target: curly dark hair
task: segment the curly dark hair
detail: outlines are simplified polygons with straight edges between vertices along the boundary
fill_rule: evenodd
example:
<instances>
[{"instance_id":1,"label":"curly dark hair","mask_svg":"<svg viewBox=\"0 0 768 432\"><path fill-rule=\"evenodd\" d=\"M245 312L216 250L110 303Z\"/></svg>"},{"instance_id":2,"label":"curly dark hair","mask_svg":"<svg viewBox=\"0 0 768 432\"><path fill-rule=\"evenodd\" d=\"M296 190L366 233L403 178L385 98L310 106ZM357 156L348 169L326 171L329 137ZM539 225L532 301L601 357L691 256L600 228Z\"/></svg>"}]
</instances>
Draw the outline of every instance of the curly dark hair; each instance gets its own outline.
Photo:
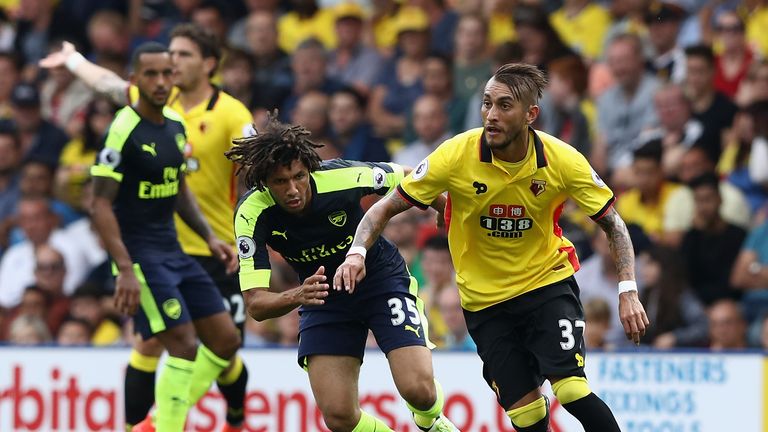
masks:
<instances>
[{"instance_id":1,"label":"curly dark hair","mask_svg":"<svg viewBox=\"0 0 768 432\"><path fill-rule=\"evenodd\" d=\"M276 168L280 166L289 167L293 161L298 160L304 164L310 172L315 171L320 167L321 159L316 152L316 148L323 147L309 139L311 133L301 126L281 123L277 118L277 112L269 113L263 127L258 128L255 135L239 138L232 141L236 145L225 153L226 157L239 165L236 175L244 171L244 180L247 187L262 190L266 189L266 180L269 174Z\"/></svg>"}]
</instances>

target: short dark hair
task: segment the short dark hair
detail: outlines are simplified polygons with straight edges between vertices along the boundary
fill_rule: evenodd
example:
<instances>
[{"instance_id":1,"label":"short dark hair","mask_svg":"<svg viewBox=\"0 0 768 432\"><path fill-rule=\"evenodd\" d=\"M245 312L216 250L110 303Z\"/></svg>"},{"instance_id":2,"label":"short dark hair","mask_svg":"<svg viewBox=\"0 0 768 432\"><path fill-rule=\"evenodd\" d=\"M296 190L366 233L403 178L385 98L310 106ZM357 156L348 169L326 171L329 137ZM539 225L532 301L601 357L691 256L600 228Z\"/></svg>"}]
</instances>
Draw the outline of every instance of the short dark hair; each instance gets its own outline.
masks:
<instances>
[{"instance_id":1,"label":"short dark hair","mask_svg":"<svg viewBox=\"0 0 768 432\"><path fill-rule=\"evenodd\" d=\"M233 67L237 64L241 62L248 64L249 68L253 70L255 61L251 55L247 52L239 48L232 48L228 50L227 55L221 62L221 69L228 69Z\"/></svg>"},{"instance_id":2,"label":"short dark hair","mask_svg":"<svg viewBox=\"0 0 768 432\"><path fill-rule=\"evenodd\" d=\"M708 172L694 178L688 182L688 185L691 190L695 190L701 187L709 187L719 193L719 180L714 172Z\"/></svg>"},{"instance_id":3,"label":"short dark hair","mask_svg":"<svg viewBox=\"0 0 768 432\"><path fill-rule=\"evenodd\" d=\"M321 146L310 140L310 132L301 126L279 123L277 111L268 114L265 125L257 130L255 135L240 138L233 140L234 146L224 154L228 159L239 164L236 175L243 171L246 187L261 190L265 190L267 177L279 166L290 166L293 161L298 160L304 164L310 172L315 171L320 167L321 160L315 150Z\"/></svg>"},{"instance_id":4,"label":"short dark hair","mask_svg":"<svg viewBox=\"0 0 768 432\"><path fill-rule=\"evenodd\" d=\"M365 109L367 104L367 99L365 95L350 86L344 86L333 92L332 96L339 94L346 94L351 96L360 109Z\"/></svg>"},{"instance_id":5,"label":"short dark hair","mask_svg":"<svg viewBox=\"0 0 768 432\"><path fill-rule=\"evenodd\" d=\"M133 72L137 71L140 62L140 58L143 54L166 53L168 52L168 48L164 45L158 42L151 41L143 43L136 48L133 52L131 58L131 68Z\"/></svg>"},{"instance_id":6,"label":"short dark hair","mask_svg":"<svg viewBox=\"0 0 768 432\"><path fill-rule=\"evenodd\" d=\"M584 96L588 89L589 71L580 56L572 55L558 58L550 62L547 67L550 75L557 74L566 80L570 80L574 92L580 96Z\"/></svg>"},{"instance_id":7,"label":"short dark hair","mask_svg":"<svg viewBox=\"0 0 768 432\"><path fill-rule=\"evenodd\" d=\"M508 86L514 98L519 101L534 105L542 96L542 92L547 84L547 80L543 72L534 65L523 63L510 63L502 66L494 73L493 79Z\"/></svg>"},{"instance_id":8,"label":"short dark hair","mask_svg":"<svg viewBox=\"0 0 768 432\"><path fill-rule=\"evenodd\" d=\"M11 137L14 143L14 147L17 151L21 149L21 142L19 133L17 128L15 124L12 120L0 120L0 136L7 136Z\"/></svg>"},{"instance_id":9,"label":"short dark hair","mask_svg":"<svg viewBox=\"0 0 768 432\"><path fill-rule=\"evenodd\" d=\"M427 239L424 243L423 248L425 250L442 250L449 251L449 241L446 235L440 234L435 234Z\"/></svg>"},{"instance_id":10,"label":"short dark hair","mask_svg":"<svg viewBox=\"0 0 768 432\"><path fill-rule=\"evenodd\" d=\"M696 45L689 46L685 48L685 55L689 58L693 57L697 57L705 60L710 67L714 67L715 63L715 56L713 51L711 47L707 45L702 44Z\"/></svg>"},{"instance_id":11,"label":"short dark hair","mask_svg":"<svg viewBox=\"0 0 768 432\"><path fill-rule=\"evenodd\" d=\"M213 57L216 61L216 65L211 72L210 77L214 74L222 55L221 48L214 34L213 34L197 24L191 23L186 23L175 26L171 33L171 39L178 37L183 37L191 40L198 48L203 58Z\"/></svg>"},{"instance_id":12,"label":"short dark hair","mask_svg":"<svg viewBox=\"0 0 768 432\"><path fill-rule=\"evenodd\" d=\"M663 150L662 142L660 138L653 138L638 148L633 151L633 155L635 160L639 159L643 159L652 160L659 164L662 162Z\"/></svg>"}]
</instances>

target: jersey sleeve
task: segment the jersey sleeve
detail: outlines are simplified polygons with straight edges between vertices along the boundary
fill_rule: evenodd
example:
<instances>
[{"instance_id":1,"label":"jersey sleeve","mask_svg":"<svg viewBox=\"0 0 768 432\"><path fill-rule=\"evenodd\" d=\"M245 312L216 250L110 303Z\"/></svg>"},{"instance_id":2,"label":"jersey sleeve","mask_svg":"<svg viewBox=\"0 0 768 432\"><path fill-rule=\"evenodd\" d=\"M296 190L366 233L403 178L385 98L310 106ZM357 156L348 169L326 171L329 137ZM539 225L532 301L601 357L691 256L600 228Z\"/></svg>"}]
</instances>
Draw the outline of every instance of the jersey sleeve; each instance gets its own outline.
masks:
<instances>
[{"instance_id":1,"label":"jersey sleeve","mask_svg":"<svg viewBox=\"0 0 768 432\"><path fill-rule=\"evenodd\" d=\"M127 107L117 113L115 118L110 126L106 136L104 148L100 152L97 157L96 163L91 167L90 172L92 176L110 178L118 182L122 182L124 171L124 156L125 144L134 128L140 122L140 118L131 108Z\"/></svg>"},{"instance_id":2,"label":"jersey sleeve","mask_svg":"<svg viewBox=\"0 0 768 432\"><path fill-rule=\"evenodd\" d=\"M335 174L326 182L318 183L318 189L326 184L337 189L345 189L358 188L362 189L364 195L376 194L385 195L395 190L404 177L404 171L401 165L387 162L363 162L340 159L336 159L323 162L322 169L315 174L323 177L325 172ZM341 183L350 183L345 186Z\"/></svg>"},{"instance_id":3,"label":"jersey sleeve","mask_svg":"<svg viewBox=\"0 0 768 432\"><path fill-rule=\"evenodd\" d=\"M449 174L453 169L457 169L454 164L451 154L456 154L450 141L441 145L433 152L418 164L408 176L406 176L398 187L398 191L403 198L413 205L422 209L426 209L440 194L447 190L448 186Z\"/></svg>"},{"instance_id":4,"label":"jersey sleeve","mask_svg":"<svg viewBox=\"0 0 768 432\"><path fill-rule=\"evenodd\" d=\"M562 177L562 181L566 186L568 194L590 218L596 221L602 217L614 203L615 199L613 192L593 169L583 155L574 150L573 156L563 168Z\"/></svg>"},{"instance_id":5,"label":"jersey sleeve","mask_svg":"<svg viewBox=\"0 0 768 432\"><path fill-rule=\"evenodd\" d=\"M233 109L226 114L230 117L229 141L228 146L231 147L233 140L244 137L253 135L255 131L253 127L253 117L251 113L243 104L236 100L234 100Z\"/></svg>"},{"instance_id":6,"label":"jersey sleeve","mask_svg":"<svg viewBox=\"0 0 768 432\"><path fill-rule=\"evenodd\" d=\"M245 291L256 288L263 289L268 289L270 285L271 269L266 242L266 227L263 216L266 204L265 195L255 192L244 199L238 207L235 213L235 243L238 253L240 267L239 272L239 279L241 291Z\"/></svg>"}]
</instances>

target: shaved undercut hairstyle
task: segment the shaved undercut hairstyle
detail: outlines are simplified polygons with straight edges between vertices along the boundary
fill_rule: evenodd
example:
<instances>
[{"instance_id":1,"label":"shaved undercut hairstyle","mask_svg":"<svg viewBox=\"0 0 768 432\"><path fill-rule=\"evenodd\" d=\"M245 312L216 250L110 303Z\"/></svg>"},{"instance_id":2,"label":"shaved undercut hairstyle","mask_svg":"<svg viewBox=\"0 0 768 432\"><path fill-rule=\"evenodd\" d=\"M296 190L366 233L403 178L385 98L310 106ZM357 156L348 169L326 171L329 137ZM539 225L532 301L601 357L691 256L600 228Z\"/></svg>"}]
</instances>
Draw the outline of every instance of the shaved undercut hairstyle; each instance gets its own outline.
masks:
<instances>
[{"instance_id":1,"label":"shaved undercut hairstyle","mask_svg":"<svg viewBox=\"0 0 768 432\"><path fill-rule=\"evenodd\" d=\"M543 72L534 65L523 63L510 63L502 66L494 73L493 78L498 82L507 85L515 100L531 105L536 105L537 101L542 97L542 93L547 84L547 80Z\"/></svg>"}]
</instances>

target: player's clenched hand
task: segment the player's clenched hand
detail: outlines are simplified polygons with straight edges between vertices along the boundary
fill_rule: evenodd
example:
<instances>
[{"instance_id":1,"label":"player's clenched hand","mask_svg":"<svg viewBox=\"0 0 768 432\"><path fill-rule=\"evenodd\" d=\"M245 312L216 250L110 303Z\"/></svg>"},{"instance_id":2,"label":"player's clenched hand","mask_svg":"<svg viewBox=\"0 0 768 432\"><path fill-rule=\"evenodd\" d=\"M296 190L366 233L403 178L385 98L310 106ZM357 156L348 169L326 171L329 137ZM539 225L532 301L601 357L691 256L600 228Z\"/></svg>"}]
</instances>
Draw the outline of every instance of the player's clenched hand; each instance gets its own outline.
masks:
<instances>
[{"instance_id":1,"label":"player's clenched hand","mask_svg":"<svg viewBox=\"0 0 768 432\"><path fill-rule=\"evenodd\" d=\"M320 305L324 304L324 299L328 294L329 285L325 282L327 278L324 274L324 266L320 266L314 274L305 279L304 283L300 287L294 288L292 293L294 302L303 305Z\"/></svg>"},{"instance_id":2,"label":"player's clenched hand","mask_svg":"<svg viewBox=\"0 0 768 432\"><path fill-rule=\"evenodd\" d=\"M640 342L640 337L644 335L648 326L650 324L645 311L638 297L637 291L630 291L619 294L619 314L621 322L624 328L625 333L628 339L633 341L638 346Z\"/></svg>"},{"instance_id":3,"label":"player's clenched hand","mask_svg":"<svg viewBox=\"0 0 768 432\"><path fill-rule=\"evenodd\" d=\"M215 257L225 264L227 274L231 274L237 271L239 263L238 262L237 256L232 246L220 240L213 235L208 241L208 246L214 257Z\"/></svg>"},{"instance_id":4,"label":"player's clenched hand","mask_svg":"<svg viewBox=\"0 0 768 432\"><path fill-rule=\"evenodd\" d=\"M58 51L53 52L49 54L44 58L39 61L39 66L44 67L42 68L50 69L64 66L69 55L76 52L75 48L73 44L65 41L62 45L62 49Z\"/></svg>"},{"instance_id":5,"label":"player's clenched hand","mask_svg":"<svg viewBox=\"0 0 768 432\"><path fill-rule=\"evenodd\" d=\"M140 301L140 285L135 275L131 270L126 272L120 272L116 278L116 284L114 298L115 306L118 311L128 316L135 314Z\"/></svg>"},{"instance_id":6,"label":"player's clenched hand","mask_svg":"<svg viewBox=\"0 0 768 432\"><path fill-rule=\"evenodd\" d=\"M365 257L359 254L349 254L344 261L337 269L333 281L335 290L339 291L345 288L350 294L354 292L357 283L361 281L366 276Z\"/></svg>"}]
</instances>

